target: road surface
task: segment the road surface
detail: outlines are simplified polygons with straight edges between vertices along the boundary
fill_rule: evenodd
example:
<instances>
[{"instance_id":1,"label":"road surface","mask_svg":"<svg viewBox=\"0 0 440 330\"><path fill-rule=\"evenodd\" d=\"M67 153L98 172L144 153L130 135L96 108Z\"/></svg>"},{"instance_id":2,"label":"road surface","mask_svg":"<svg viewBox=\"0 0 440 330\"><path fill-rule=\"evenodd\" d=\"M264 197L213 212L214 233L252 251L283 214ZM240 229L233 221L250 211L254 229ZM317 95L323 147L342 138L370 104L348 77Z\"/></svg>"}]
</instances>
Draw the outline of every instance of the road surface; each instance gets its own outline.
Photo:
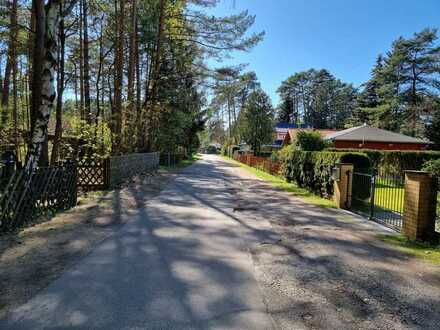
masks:
<instances>
[{"instance_id":1,"label":"road surface","mask_svg":"<svg viewBox=\"0 0 440 330\"><path fill-rule=\"evenodd\" d=\"M187 168L155 198L149 200L136 191L132 191L137 204L132 208L130 221L98 246L86 257L25 304L0 321L0 329L322 329L438 329L440 325L440 269L411 259L376 240L375 235L390 233L386 229L345 212L311 206L285 193L272 188L237 166L216 156L205 156L202 160Z\"/></svg>"}]
</instances>

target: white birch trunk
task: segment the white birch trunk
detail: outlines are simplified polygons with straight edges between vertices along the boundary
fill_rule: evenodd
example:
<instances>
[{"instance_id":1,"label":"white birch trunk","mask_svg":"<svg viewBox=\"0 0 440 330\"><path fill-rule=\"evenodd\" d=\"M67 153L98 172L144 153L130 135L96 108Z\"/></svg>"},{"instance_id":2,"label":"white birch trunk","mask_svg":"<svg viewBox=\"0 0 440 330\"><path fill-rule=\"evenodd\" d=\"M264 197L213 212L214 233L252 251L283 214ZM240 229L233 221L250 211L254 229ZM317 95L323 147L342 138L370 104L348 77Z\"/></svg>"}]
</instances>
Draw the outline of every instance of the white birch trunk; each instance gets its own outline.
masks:
<instances>
[{"instance_id":1,"label":"white birch trunk","mask_svg":"<svg viewBox=\"0 0 440 330\"><path fill-rule=\"evenodd\" d=\"M46 12L45 33L45 54L43 62L43 66L41 84L42 85L40 103L36 115L34 129L32 133L30 148L25 169L29 175L37 168L43 145L48 135L48 124L51 113L54 107L54 102L56 98L56 87L55 85L56 75L55 75L58 63L57 54L58 41L57 32L59 21L61 17L59 9L62 0L49 0L45 8ZM75 1L72 1L69 6L69 12Z\"/></svg>"}]
</instances>

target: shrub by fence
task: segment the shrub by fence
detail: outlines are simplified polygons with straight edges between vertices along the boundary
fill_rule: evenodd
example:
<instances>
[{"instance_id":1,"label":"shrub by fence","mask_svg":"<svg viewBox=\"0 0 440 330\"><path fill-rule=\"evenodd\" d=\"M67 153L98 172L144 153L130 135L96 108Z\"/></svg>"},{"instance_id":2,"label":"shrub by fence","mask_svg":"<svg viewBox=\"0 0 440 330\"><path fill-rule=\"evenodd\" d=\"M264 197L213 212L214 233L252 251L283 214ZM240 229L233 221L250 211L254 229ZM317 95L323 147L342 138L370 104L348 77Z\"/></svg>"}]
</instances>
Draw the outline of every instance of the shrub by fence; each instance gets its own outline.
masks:
<instances>
[{"instance_id":1,"label":"shrub by fence","mask_svg":"<svg viewBox=\"0 0 440 330\"><path fill-rule=\"evenodd\" d=\"M397 151L373 150L363 149L361 152L367 155L370 159L372 166L388 173L399 174L406 170L421 170L425 163L432 160L440 159L440 152L436 151ZM339 152L360 152L356 149L346 149L344 150L332 149L332 151Z\"/></svg>"},{"instance_id":2,"label":"shrub by fence","mask_svg":"<svg viewBox=\"0 0 440 330\"><path fill-rule=\"evenodd\" d=\"M267 158L254 156L252 155L244 155L236 153L233 158L237 161L238 161L249 166L262 170L270 174L275 175L279 175L279 174L281 167L281 163L278 161L273 161Z\"/></svg>"},{"instance_id":3,"label":"shrub by fence","mask_svg":"<svg viewBox=\"0 0 440 330\"><path fill-rule=\"evenodd\" d=\"M371 167L369 158L365 154L358 152L330 152L326 151L320 152L314 152L302 151L291 148L288 151L281 154L282 166L282 173L288 182L294 181L300 186L308 189L324 197L329 197L333 195L333 186L332 171L336 163L349 163L354 164L355 168L367 168Z\"/></svg>"},{"instance_id":4,"label":"shrub by fence","mask_svg":"<svg viewBox=\"0 0 440 330\"><path fill-rule=\"evenodd\" d=\"M37 169L37 171L29 176L23 171L14 173L5 187L0 193L0 231L12 230L22 226L36 218L43 215L52 214L58 211L68 209L76 205L77 199L77 166L73 163L68 163L58 166Z\"/></svg>"}]
</instances>

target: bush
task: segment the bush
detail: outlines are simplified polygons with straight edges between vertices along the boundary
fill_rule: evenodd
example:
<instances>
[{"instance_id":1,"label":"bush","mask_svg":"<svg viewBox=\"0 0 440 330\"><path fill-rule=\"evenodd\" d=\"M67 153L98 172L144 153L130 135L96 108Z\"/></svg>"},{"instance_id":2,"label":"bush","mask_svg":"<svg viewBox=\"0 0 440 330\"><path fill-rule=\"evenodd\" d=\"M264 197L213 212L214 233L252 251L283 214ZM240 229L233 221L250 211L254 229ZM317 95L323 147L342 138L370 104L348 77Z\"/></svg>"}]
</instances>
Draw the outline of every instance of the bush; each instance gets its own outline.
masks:
<instances>
[{"instance_id":1,"label":"bush","mask_svg":"<svg viewBox=\"0 0 440 330\"><path fill-rule=\"evenodd\" d=\"M321 151L328 147L329 146L328 142L326 142L318 132L299 131L296 136L296 144L298 148L304 151Z\"/></svg>"},{"instance_id":2,"label":"bush","mask_svg":"<svg viewBox=\"0 0 440 330\"><path fill-rule=\"evenodd\" d=\"M234 145L223 145L221 149L221 155L231 157L233 157L234 153L240 149L238 146Z\"/></svg>"},{"instance_id":3,"label":"bush","mask_svg":"<svg viewBox=\"0 0 440 330\"><path fill-rule=\"evenodd\" d=\"M269 158L270 160L274 162L279 160L279 151L273 151Z\"/></svg>"},{"instance_id":4,"label":"bush","mask_svg":"<svg viewBox=\"0 0 440 330\"><path fill-rule=\"evenodd\" d=\"M431 172L432 173L438 177L440 177L440 159L435 159L437 160L432 160L425 162L425 163L422 168L423 171Z\"/></svg>"},{"instance_id":5,"label":"bush","mask_svg":"<svg viewBox=\"0 0 440 330\"><path fill-rule=\"evenodd\" d=\"M396 174L401 173L406 170L421 170L426 162L433 160L440 159L440 152L436 151L397 151L375 150L370 150L348 149L344 150L330 149L332 150L342 152L361 152L367 155L370 159L372 166L387 172Z\"/></svg>"},{"instance_id":6,"label":"bush","mask_svg":"<svg viewBox=\"0 0 440 330\"><path fill-rule=\"evenodd\" d=\"M322 196L328 197L333 195L333 186L332 171L336 163L350 163L354 164L355 168L362 169L371 167L369 159L365 154L358 152L313 152L298 150L291 146L283 149L280 153L280 157L282 162L282 172L287 181L294 181L300 186L308 189Z\"/></svg>"}]
</instances>

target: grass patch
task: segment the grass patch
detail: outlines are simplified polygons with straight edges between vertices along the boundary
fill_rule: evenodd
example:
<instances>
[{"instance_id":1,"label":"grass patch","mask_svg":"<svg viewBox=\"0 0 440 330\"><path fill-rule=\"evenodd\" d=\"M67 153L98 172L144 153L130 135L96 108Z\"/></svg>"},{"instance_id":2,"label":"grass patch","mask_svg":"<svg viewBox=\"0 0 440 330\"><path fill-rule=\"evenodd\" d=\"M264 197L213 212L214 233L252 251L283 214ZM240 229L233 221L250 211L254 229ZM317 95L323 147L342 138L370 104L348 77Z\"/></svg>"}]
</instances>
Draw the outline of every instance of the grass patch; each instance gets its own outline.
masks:
<instances>
[{"instance_id":1,"label":"grass patch","mask_svg":"<svg viewBox=\"0 0 440 330\"><path fill-rule=\"evenodd\" d=\"M330 208L336 208L336 204L331 200L330 200L317 196L306 189L298 187L296 184L287 182L282 178L269 174L265 172L238 162L226 156L221 156L227 160L233 162L241 167L254 174L258 177L270 183L275 187L279 188L296 196L311 204L323 207Z\"/></svg>"},{"instance_id":2,"label":"grass patch","mask_svg":"<svg viewBox=\"0 0 440 330\"><path fill-rule=\"evenodd\" d=\"M437 265L440 265L440 245L435 245L427 243L423 243L409 240L402 235L380 235L379 238L380 240L389 244L395 247L401 251L409 254L423 260L428 261Z\"/></svg>"}]
</instances>

